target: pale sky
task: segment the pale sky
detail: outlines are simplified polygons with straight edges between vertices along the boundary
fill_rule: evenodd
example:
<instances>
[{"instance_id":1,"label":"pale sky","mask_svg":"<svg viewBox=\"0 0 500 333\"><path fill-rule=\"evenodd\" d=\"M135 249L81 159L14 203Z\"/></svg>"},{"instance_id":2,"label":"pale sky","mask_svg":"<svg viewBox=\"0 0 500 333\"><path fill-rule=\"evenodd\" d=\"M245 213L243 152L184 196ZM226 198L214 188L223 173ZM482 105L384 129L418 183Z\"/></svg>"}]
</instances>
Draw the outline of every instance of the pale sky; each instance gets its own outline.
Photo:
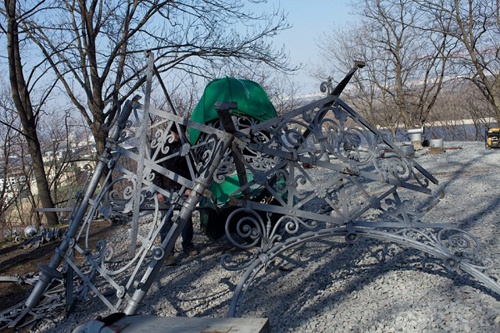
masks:
<instances>
[{"instance_id":1,"label":"pale sky","mask_svg":"<svg viewBox=\"0 0 500 333\"><path fill-rule=\"evenodd\" d=\"M314 66L320 64L320 59L319 55L320 51L317 45L318 39L334 27L341 27L349 22L356 22L356 16L352 14L353 10L350 4L352 0L268 0L268 4L259 4L257 11L266 10L266 5L270 8L279 6L283 10L288 13L288 22L292 27L285 31L274 37L273 42L278 49L284 45L286 51L289 55L292 64L296 65L302 64L304 68L299 71L294 77L297 85L303 88L303 94L319 93L319 82L312 79L309 74L312 70ZM4 64L4 60L0 60L0 67ZM4 43L4 39L0 39L0 44Z\"/></svg>"},{"instance_id":2,"label":"pale sky","mask_svg":"<svg viewBox=\"0 0 500 333\"><path fill-rule=\"evenodd\" d=\"M320 83L310 78L308 74L312 70L313 64L320 64L319 55L318 40L323 34L327 33L334 27L341 27L349 22L355 22L356 18L350 5L351 0L287 0L275 1L271 0L267 5L275 6L279 3L280 7L288 13L288 21L292 26L292 28L281 33L273 39L276 46L280 46L284 44L287 51L293 64L303 63L304 67L296 76L296 80L303 83L304 93L318 93Z\"/></svg>"}]
</instances>

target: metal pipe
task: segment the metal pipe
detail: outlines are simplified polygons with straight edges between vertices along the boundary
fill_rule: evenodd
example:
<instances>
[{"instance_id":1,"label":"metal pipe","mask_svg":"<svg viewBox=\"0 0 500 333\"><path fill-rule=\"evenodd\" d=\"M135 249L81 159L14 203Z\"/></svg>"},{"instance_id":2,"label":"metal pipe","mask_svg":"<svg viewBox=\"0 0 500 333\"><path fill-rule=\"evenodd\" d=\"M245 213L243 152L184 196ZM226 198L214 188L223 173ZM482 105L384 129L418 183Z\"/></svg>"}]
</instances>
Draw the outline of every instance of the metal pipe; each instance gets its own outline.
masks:
<instances>
[{"instance_id":1,"label":"metal pipe","mask_svg":"<svg viewBox=\"0 0 500 333\"><path fill-rule=\"evenodd\" d=\"M346 75L337 85L332 91L329 95L335 97L339 97L342 92L350 81L354 74L357 70L363 68L367 64L363 61L354 61L354 64L350 71ZM303 134L304 138L307 138L310 134L310 130L306 129ZM334 100L325 104L324 104L322 108L330 106L334 103L336 99L334 99ZM323 112L318 118L319 120L323 119L327 112Z\"/></svg>"},{"instance_id":2,"label":"metal pipe","mask_svg":"<svg viewBox=\"0 0 500 333\"><path fill-rule=\"evenodd\" d=\"M46 268L41 274L38 282L35 286L25 303L28 309L35 307L52 281L58 266L59 266L63 259L62 253L65 253L68 249L79 228L88 208L90 198L93 196L98 185L103 172L106 170L107 164L106 160L111 157L111 149L112 143L115 143L124 128L136 102L141 97L135 96L133 100L126 102L121 111L117 117L116 125L112 129L105 150L96 167L95 171L79 207L65 235L55 254Z\"/></svg>"},{"instance_id":3,"label":"metal pipe","mask_svg":"<svg viewBox=\"0 0 500 333\"><path fill-rule=\"evenodd\" d=\"M131 227L129 257L133 257L136 250L136 243L138 231L139 210L142 192L141 190L143 182L143 171L145 154L149 154L149 150L145 149L148 146L147 141L147 132L149 124L149 116L150 102L154 61L154 52L148 52L148 63L146 85L142 122L140 129L140 147L144 149L143 151L139 151L138 153L140 157L137 164L135 179L136 185L136 190L133 197L133 215L131 223Z\"/></svg>"},{"instance_id":4,"label":"metal pipe","mask_svg":"<svg viewBox=\"0 0 500 333\"><path fill-rule=\"evenodd\" d=\"M224 138L214 149L216 153L207 170L196 179L195 184L190 194L184 203L179 213L178 220L173 223L167 235L161 244L164 254L170 253L174 246L177 239L181 233L196 207L202 195L212 182L213 176L224 156L225 152L229 149L234 139L234 135L226 134ZM124 313L128 315L134 315L155 279L163 264L163 259L157 260L153 259L150 264L149 267L141 280L137 285L137 288L129 301Z\"/></svg>"}]
</instances>

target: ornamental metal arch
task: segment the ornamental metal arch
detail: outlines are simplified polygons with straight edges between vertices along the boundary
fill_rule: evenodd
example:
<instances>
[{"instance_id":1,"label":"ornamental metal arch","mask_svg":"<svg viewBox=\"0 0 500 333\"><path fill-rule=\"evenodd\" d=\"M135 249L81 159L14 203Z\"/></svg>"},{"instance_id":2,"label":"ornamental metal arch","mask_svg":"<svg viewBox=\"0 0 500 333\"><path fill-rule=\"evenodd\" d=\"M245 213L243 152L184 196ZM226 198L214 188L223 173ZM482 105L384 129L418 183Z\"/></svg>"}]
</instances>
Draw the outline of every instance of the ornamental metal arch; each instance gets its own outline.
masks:
<instances>
[{"instance_id":1,"label":"ornamental metal arch","mask_svg":"<svg viewBox=\"0 0 500 333\"><path fill-rule=\"evenodd\" d=\"M401 188L430 195L430 184L438 182L433 176L338 97L356 70L364 65L359 62L336 88L324 84L325 97L278 117L261 122L230 113L237 105L224 100L216 106L220 121L211 125L201 124L149 106L154 59L150 53L144 105L136 98L125 102L113 123L105 150L96 167L60 245L50 263L40 266L41 274L24 305L0 316L0 327L20 325L28 315L37 320L55 306L65 306L69 309L75 299L88 298L91 292L111 311L132 315L137 311L156 277L165 257L173 248L177 239L192 213L205 202L212 202L213 185L222 183L231 176L238 180L224 204L231 209L225 222L226 236L234 246L246 250L248 257L237 261L228 254L220 258L224 269L244 271L234 291L228 314L237 317L242 310L246 293L262 271L273 259L300 245L319 238L344 237L349 242L364 238L378 239L417 249L441 260L444 267L458 273L467 273L500 296L500 286L489 272L493 262L480 257L480 243L473 235L450 224L421 222L422 210L416 211L400 195ZM130 228L110 239L94 239L90 231L99 216L107 219L118 212L131 219ZM182 134L179 148L171 150L174 127L181 134L187 127L201 132L200 138L193 144ZM186 160L188 176L182 176L162 166L164 161L174 157ZM162 174L179 185L176 189L164 189L154 183L155 172ZM172 226L164 239L160 240L159 233L164 225L171 222ZM310 166L320 171L325 176L316 179L309 174ZM144 212L154 217L145 227ZM135 124L130 118L131 114L139 115ZM166 198L166 202L159 202L157 193Z\"/></svg>"}]
</instances>

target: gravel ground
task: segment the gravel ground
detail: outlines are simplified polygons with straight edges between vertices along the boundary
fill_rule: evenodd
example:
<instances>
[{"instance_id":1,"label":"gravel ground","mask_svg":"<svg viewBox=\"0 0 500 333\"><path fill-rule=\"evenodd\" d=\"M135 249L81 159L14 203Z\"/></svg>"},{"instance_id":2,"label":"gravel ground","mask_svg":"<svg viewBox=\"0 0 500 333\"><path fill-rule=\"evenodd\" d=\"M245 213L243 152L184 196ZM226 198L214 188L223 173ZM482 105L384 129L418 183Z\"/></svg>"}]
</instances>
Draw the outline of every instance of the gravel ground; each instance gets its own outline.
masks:
<instances>
[{"instance_id":1,"label":"gravel ground","mask_svg":"<svg viewBox=\"0 0 500 333\"><path fill-rule=\"evenodd\" d=\"M341 238L310 242L296 249L274 265L256 281L245 298L244 317L268 317L274 333L295 332L500 332L500 297L466 277L442 270L432 258L422 256L418 251L376 241L363 239L348 245ZM481 142L445 142L445 152L437 155L426 154L427 150L416 151L416 161L438 178L440 184L433 187L433 196L410 193L411 199L426 203L444 191L445 195L436 206L424 216L423 221L451 223L472 233L479 238L486 256L495 260L495 267L500 268L498 226L500 220L499 173L500 150L486 150ZM194 240L201 251L200 255L190 258L179 254L180 264L173 267L162 267L158 282L154 284L139 311L142 315L205 317L226 317L232 293L242 272L225 271L219 263L221 255L232 249L224 239L213 242L198 231ZM42 327L43 332L70 332L77 325L106 313L106 309L95 298L85 302L80 302L73 313L55 327Z\"/></svg>"}]
</instances>

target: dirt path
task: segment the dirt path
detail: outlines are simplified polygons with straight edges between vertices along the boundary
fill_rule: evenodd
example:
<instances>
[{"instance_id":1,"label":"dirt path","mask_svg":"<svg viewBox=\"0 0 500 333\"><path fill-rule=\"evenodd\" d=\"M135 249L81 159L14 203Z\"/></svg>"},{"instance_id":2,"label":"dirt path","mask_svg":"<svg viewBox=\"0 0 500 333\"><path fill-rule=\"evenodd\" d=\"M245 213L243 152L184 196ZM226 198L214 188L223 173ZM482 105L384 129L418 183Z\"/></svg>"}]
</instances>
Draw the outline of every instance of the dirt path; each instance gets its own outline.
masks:
<instances>
[{"instance_id":1,"label":"dirt path","mask_svg":"<svg viewBox=\"0 0 500 333\"><path fill-rule=\"evenodd\" d=\"M34 245L26 247L21 243L12 242L4 244L0 249L0 277L12 277L29 278L40 272L37 263L48 264L55 253L55 249L60 245L62 239L57 239L52 241L41 243L38 247ZM25 300L29 295L33 287L28 284L21 284L13 282L0 282L0 312L13 306ZM107 234L111 234L115 228L108 220L101 223L93 223L93 230L91 234L91 238L98 236L105 238Z\"/></svg>"}]
</instances>

